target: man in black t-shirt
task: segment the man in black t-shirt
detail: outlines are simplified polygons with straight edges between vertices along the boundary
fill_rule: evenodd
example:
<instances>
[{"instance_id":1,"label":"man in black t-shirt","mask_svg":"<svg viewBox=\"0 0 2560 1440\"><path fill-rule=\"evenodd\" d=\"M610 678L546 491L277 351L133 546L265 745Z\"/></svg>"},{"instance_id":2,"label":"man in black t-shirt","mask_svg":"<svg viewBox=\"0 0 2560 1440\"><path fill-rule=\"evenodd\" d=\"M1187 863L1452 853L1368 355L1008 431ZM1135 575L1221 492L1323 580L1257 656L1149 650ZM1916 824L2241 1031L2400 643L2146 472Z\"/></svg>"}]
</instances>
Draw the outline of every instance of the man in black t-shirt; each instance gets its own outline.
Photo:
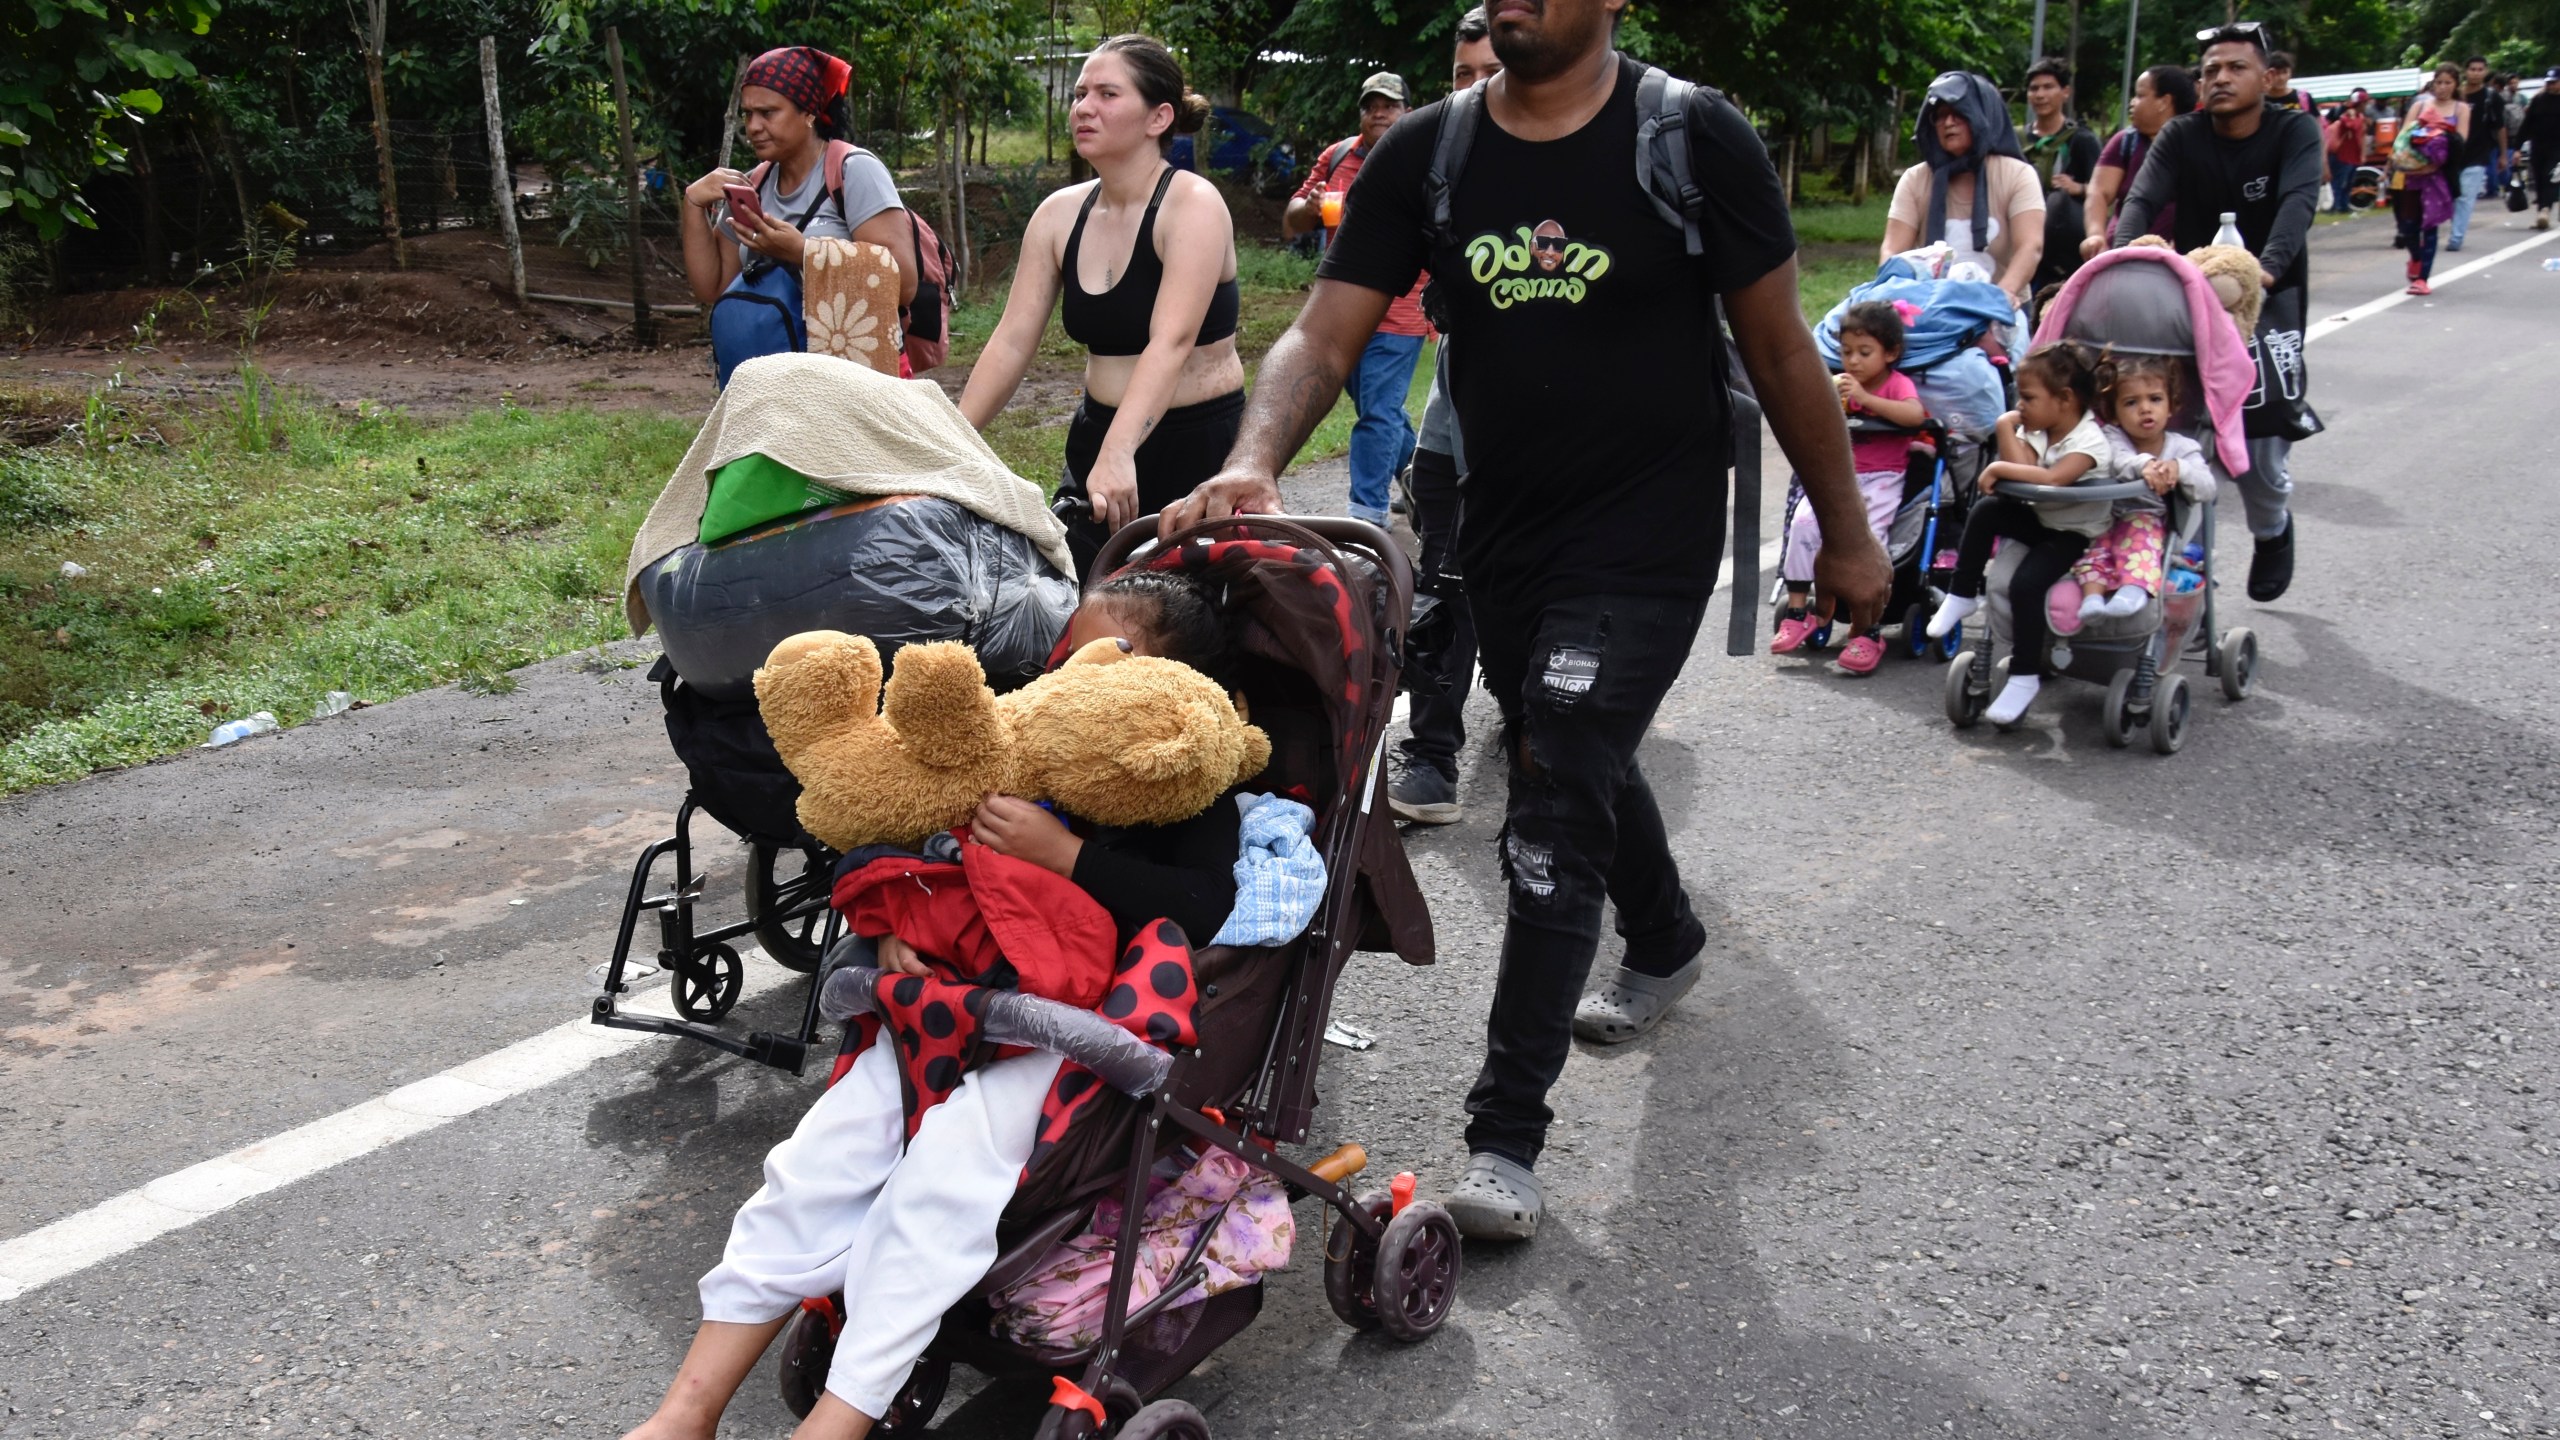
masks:
<instances>
[{"instance_id":1,"label":"man in black t-shirt","mask_svg":"<svg viewBox=\"0 0 2560 1440\"><path fill-rule=\"evenodd\" d=\"M2308 296L2307 242L2324 176L2322 129L2311 113L2268 103L2263 29L2251 23L2205 31L2200 79L2201 108L2164 124L2119 211L2112 237L2118 246L2137 242L2162 206L2176 205L2172 242L2181 253L2211 243L2223 213L2233 213L2246 247L2259 258L2266 295L2252 344L2259 380L2243 411L2251 470L2234 478L2256 544L2247 587L2251 598L2265 604L2283 596L2295 565L2289 453L2292 444L2324 428L2308 402L2303 358Z\"/></svg>"},{"instance_id":2,"label":"man in black t-shirt","mask_svg":"<svg viewBox=\"0 0 2560 1440\"><path fill-rule=\"evenodd\" d=\"M2489 83L2489 67L2485 57L2473 56L2465 64L2465 77L2460 99L2471 107L2468 135L2459 140L2447 170L2452 172L2455 203L2446 249L2456 252L2464 249L2477 201L2491 191L2496 176L2501 175L2510 143L2505 100Z\"/></svg>"},{"instance_id":3,"label":"man in black t-shirt","mask_svg":"<svg viewBox=\"0 0 2560 1440\"><path fill-rule=\"evenodd\" d=\"M1477 1238L1527 1238L1544 1210L1534 1166L1553 1116L1545 1101L1577 1032L1607 1042L1640 1034L1702 973L1706 933L1689 906L1636 751L1694 642L1719 568L1733 423L1714 315L1720 297L1757 396L1825 531L1816 585L1864 627L1879 619L1891 571L1863 516L1839 402L1800 315L1791 222L1764 147L1731 104L1702 90L1687 112L1706 254L1694 258L1636 183L1638 66L1612 52L1609 36L1626 0L1545 0L1542 6L1496 6L1490 19L1503 72L1481 88L1470 155L1451 189L1450 234L1435 242L1425 184L1448 101L1412 113L1382 140L1350 192L1345 221L1300 319L1265 358L1228 468L1164 514L1165 530L1231 513L1278 511L1277 472L1325 415L1386 305L1428 267L1450 312L1449 384L1470 465L1461 497L1457 547L1478 630L1482 670L1502 712L1510 781L1501 853L1508 884L1507 924L1483 1070L1468 1098L1470 1166L1448 1201L1463 1231ZM1614 902L1627 953L1612 980L1576 1007L1596 952L1604 902ZM1757 535L1737 536L1737 584L1753 585Z\"/></svg>"}]
</instances>

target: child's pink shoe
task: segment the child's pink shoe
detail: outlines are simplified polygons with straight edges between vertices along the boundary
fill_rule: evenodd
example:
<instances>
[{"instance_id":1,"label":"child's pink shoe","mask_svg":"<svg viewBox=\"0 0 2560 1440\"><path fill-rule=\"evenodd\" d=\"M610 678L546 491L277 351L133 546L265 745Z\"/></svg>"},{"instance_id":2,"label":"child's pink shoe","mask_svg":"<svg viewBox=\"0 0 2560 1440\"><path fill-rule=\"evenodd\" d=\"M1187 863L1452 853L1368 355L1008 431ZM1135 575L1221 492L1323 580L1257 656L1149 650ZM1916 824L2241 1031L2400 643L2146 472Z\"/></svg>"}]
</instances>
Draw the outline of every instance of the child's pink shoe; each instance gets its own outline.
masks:
<instances>
[{"instance_id":1,"label":"child's pink shoe","mask_svg":"<svg viewBox=\"0 0 2560 1440\"><path fill-rule=\"evenodd\" d=\"M1821 627L1820 623L1809 611L1782 616L1771 646L1773 653L1784 654L1798 651L1812 638Z\"/></svg>"},{"instance_id":2,"label":"child's pink shoe","mask_svg":"<svg viewBox=\"0 0 2560 1440\"><path fill-rule=\"evenodd\" d=\"M2085 593L2078 583L2067 578L2056 582L2049 590L2046 598L2047 618L2052 633L2064 636L2075 635L2082 627L2081 607Z\"/></svg>"},{"instance_id":3,"label":"child's pink shoe","mask_svg":"<svg viewBox=\"0 0 2560 1440\"><path fill-rule=\"evenodd\" d=\"M1885 653L1885 648L1880 638L1870 634L1855 635L1843 648L1835 661L1841 670L1852 675L1866 675L1878 668Z\"/></svg>"}]
</instances>

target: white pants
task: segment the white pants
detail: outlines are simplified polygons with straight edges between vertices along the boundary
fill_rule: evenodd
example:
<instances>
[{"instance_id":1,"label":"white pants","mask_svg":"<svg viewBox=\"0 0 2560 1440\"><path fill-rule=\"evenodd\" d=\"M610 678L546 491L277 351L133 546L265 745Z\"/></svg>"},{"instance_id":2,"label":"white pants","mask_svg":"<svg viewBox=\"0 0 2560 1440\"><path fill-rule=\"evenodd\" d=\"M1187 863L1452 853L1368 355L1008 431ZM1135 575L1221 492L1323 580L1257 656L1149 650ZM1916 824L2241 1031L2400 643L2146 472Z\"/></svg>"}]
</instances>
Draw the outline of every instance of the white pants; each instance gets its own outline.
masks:
<instances>
[{"instance_id":1,"label":"white pants","mask_svg":"<svg viewBox=\"0 0 2560 1440\"><path fill-rule=\"evenodd\" d=\"M722 1261L698 1285L705 1320L754 1324L785 1316L805 1299L843 1290L847 1324L828 1375L827 1390L868 1417L884 1414L948 1311L982 1278L997 1258L996 1225L1033 1147L1044 1100L1062 1062L1055 1054L1032 1053L973 1070L944 1102L928 1111L914 1140L901 1151L904 1120L894 1044L885 1033L811 1108L793 1134L768 1153L764 1185L737 1213Z\"/></svg>"}]
</instances>

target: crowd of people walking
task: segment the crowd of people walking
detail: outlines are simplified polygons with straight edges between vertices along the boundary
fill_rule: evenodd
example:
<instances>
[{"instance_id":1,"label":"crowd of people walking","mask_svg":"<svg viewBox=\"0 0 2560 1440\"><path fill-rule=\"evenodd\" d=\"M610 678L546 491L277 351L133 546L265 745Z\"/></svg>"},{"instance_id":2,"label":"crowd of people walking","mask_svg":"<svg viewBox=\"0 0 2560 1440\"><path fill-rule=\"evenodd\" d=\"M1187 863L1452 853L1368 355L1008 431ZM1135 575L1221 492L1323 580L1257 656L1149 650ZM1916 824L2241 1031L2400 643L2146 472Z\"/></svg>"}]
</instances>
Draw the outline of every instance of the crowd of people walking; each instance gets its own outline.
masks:
<instances>
[{"instance_id":1,"label":"crowd of people walking","mask_svg":"<svg viewBox=\"0 0 2560 1440\"><path fill-rule=\"evenodd\" d=\"M1457 19L1446 98L1420 107L1406 78L1381 71L1361 82L1353 133L1319 151L1284 210L1283 235L1321 234L1323 255L1305 307L1247 384L1240 357L1235 220L1215 186L1167 158L1208 111L1165 46L1136 34L1102 41L1082 66L1069 115L1075 148L1095 177L1050 194L1030 219L1003 312L958 401L969 423L986 428L1016 395L1053 314L1086 356L1058 497L1077 564L1088 568L1113 530L1153 513L1167 535L1199 521L1283 509L1278 476L1341 396L1353 399L1349 514L1386 527L1401 488L1420 553L1411 729L1387 798L1398 817L1428 825L1458 821L1464 704L1479 672L1499 715L1506 921L1480 1072L1466 1099L1468 1165L1446 1202L1468 1237L1521 1241L1541 1228L1550 1093L1576 1037L1613 1045L1650 1031L1703 974L1710 940L1686 893L1638 748L1694 647L1721 562L1738 390L1746 389L1793 468L1805 503L1788 532L1777 649L1791 651L1835 617L1849 627L1842 668L1874 670L1892 577L1882 539L1901 490L1901 442L1852 444L1844 413L1908 430L1930 417L1901 364L1907 318L1889 303L1848 307L1828 365L1802 315L1789 202L1763 142L1732 103L1617 52L1622 0L1550 0ZM2180 386L2174 368L2026 344L2038 298L2117 246L2241 246L2256 262L2254 303L2234 308L2259 374L2244 420L2248 467L2230 474L2252 543L2246 593L2261 603L2283 596L2294 573L2291 447L2321 430L2303 364L2310 226L2323 200L2342 206L2386 123L2395 126L2392 196L2418 294L2438 249L2461 250L2478 202L2527 152L2547 225L2560 104L2550 87L2518 116L2484 62L2442 67L2402 115L2355 96L2321 114L2259 25L2241 21L2200 33L2195 63L2142 71L2120 129L2103 139L2074 116L2069 67L2042 60L2023 75L2024 127L1991 77L1952 71L1929 84L1887 211L1880 261L1927 253L1933 276L1978 282L2005 314L1982 338L2017 375L1986 477L2059 487L2125 464L2158 495L2215 489L2194 441L2164 432ZM842 61L800 49L757 60L744 90L756 170L711 172L687 190L687 270L706 301L760 266L796 264L806 236L878 239L911 271L919 257L883 167L841 140ZM1981 596L1994 540L2025 546L2017 626L2041 640L2046 589L2069 581L2072 620L2140 608L2162 586L2157 503L2056 512L1991 498L1975 506L1933 635L1959 623ZM2042 646L2025 642L1992 718L2011 722L2035 697ZM877 1397L829 1411L833 1434L862 1434ZM1406 402L1431 339L1440 342L1418 426ZM1594 986L1603 919L1613 908L1623 949Z\"/></svg>"}]
</instances>

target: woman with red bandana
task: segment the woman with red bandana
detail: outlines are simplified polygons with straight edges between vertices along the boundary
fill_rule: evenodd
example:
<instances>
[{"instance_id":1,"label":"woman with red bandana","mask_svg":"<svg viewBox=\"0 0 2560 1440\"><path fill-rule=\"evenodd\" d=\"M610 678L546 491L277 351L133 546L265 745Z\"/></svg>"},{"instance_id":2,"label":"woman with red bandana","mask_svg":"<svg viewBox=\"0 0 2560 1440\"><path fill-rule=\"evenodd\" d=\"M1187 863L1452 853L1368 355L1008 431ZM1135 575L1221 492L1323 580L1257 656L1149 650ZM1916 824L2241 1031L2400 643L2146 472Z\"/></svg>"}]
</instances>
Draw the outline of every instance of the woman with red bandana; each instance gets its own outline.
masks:
<instances>
[{"instance_id":1,"label":"woman with red bandana","mask_svg":"<svg viewBox=\"0 0 2560 1440\"><path fill-rule=\"evenodd\" d=\"M852 147L832 185L822 172L830 141L848 138L849 62L805 45L768 51L749 64L740 97L746 136L763 172L755 185L763 209L760 217L734 211L715 223L711 216L725 202L725 187L749 185L748 173L725 167L712 169L687 187L680 223L688 282L699 304L709 307L745 268L759 263L798 267L808 239L833 238L872 242L886 248L899 264L901 306L913 301L918 277L914 232L888 168L871 152Z\"/></svg>"}]
</instances>

